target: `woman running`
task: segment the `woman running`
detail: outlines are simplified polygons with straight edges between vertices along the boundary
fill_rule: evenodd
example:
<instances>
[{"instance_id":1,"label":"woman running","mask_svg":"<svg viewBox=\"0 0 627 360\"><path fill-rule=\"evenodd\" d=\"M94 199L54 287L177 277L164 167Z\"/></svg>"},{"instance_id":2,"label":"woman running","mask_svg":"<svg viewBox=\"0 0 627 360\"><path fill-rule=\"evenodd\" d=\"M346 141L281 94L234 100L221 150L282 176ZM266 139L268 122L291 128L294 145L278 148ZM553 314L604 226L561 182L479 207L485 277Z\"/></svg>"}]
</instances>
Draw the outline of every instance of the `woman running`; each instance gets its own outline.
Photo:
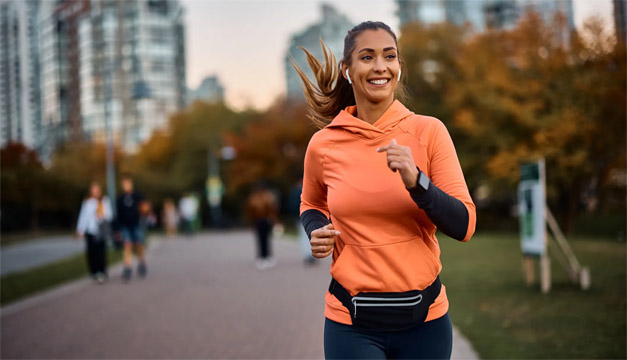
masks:
<instances>
[{"instance_id":1,"label":"woman running","mask_svg":"<svg viewBox=\"0 0 627 360\"><path fill-rule=\"evenodd\" d=\"M469 194L454 146L446 127L436 118L414 114L395 98L395 90L401 90L402 63L396 37L388 26L380 22L364 22L351 29L345 37L343 57L338 67L333 56L322 43L325 60L323 64L304 49L316 81L310 81L299 67L293 63L303 82L311 118L321 129L311 139L307 149L300 211L303 225L310 238L312 255L319 259L334 254L330 270L332 280L326 295L324 344L326 358L450 358L452 346L452 329L445 289L438 276L442 268L436 229L458 241L468 241L474 232L476 219L475 207Z\"/></svg>"}]
</instances>

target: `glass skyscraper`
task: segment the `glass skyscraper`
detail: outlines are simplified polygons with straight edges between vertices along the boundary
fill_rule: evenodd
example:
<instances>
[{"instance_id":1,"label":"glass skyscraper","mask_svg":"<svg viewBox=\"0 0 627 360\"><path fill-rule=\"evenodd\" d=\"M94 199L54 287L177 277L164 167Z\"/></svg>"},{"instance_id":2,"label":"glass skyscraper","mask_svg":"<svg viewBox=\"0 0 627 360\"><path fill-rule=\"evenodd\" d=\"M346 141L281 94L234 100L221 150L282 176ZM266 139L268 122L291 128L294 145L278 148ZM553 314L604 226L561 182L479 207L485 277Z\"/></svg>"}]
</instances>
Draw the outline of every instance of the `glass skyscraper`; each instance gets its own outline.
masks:
<instances>
[{"instance_id":1,"label":"glass skyscraper","mask_svg":"<svg viewBox=\"0 0 627 360\"><path fill-rule=\"evenodd\" d=\"M551 20L556 13L560 12L566 17L567 29L574 29L573 7L572 0L448 0L396 0L397 6L397 14L401 22L401 26L412 21L416 21L426 25L447 21L459 25L469 23L475 32L482 32L488 29L510 29L516 26L517 21L526 13L532 11L537 11L545 21Z\"/></svg>"},{"instance_id":2,"label":"glass skyscraper","mask_svg":"<svg viewBox=\"0 0 627 360\"><path fill-rule=\"evenodd\" d=\"M104 0L76 1L42 1L41 43L42 63L42 87L43 122L48 126L50 147L61 141L85 139L104 142L106 130L105 113L116 143L131 151L150 137L155 129L167 127L168 115L185 107L186 83L185 58L185 32L183 9L177 0L130 0L126 1Z\"/></svg>"},{"instance_id":3,"label":"glass skyscraper","mask_svg":"<svg viewBox=\"0 0 627 360\"><path fill-rule=\"evenodd\" d=\"M4 146L10 141L19 142L40 151L41 123L39 53L39 1L30 0L18 1L10 1L2 0L0 4L0 146Z\"/></svg>"}]
</instances>

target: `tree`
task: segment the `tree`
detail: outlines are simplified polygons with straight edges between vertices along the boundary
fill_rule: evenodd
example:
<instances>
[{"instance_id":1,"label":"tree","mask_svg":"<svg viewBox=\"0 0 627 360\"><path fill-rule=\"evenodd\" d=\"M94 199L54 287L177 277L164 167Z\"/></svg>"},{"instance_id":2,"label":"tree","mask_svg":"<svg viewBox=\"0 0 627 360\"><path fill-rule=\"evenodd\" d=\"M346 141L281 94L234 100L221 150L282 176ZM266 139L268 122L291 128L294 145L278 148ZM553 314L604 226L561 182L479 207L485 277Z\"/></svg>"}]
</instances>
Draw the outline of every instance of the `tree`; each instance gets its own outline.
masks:
<instances>
[{"instance_id":1,"label":"tree","mask_svg":"<svg viewBox=\"0 0 627 360\"><path fill-rule=\"evenodd\" d=\"M28 148L20 143L10 142L0 151L1 181L1 189L2 199L1 203L2 211L2 230L11 230L17 228L29 226L38 227L37 214L38 207L37 205L39 185L43 172L43 167L35 151Z\"/></svg>"},{"instance_id":2,"label":"tree","mask_svg":"<svg viewBox=\"0 0 627 360\"><path fill-rule=\"evenodd\" d=\"M463 131L469 140L461 151L470 153L471 176L490 188L494 197L512 193L519 178L518 168L521 162L544 156L547 166L548 199L567 222L567 228L571 228L574 218L582 208L581 195L591 190L595 197L603 193L602 188L608 184L608 175L615 170L625 171L625 74L624 47L608 52L590 45L605 42L598 32L587 32L589 43L583 42L580 34L573 33L570 45L563 42L564 20L558 16L552 24L546 24L535 14L529 14L514 31L491 31L479 35L467 42L457 58L456 66L461 78L454 83L446 97L447 106L454 110L454 125ZM599 28L593 19L587 29Z\"/></svg>"},{"instance_id":3,"label":"tree","mask_svg":"<svg viewBox=\"0 0 627 360\"><path fill-rule=\"evenodd\" d=\"M304 104L294 103L285 100L279 99L266 113L252 121L248 122L241 133L230 132L226 134L225 141L236 148L237 156L228 169L227 194L232 196L240 192L247 192L253 184L261 180L269 181L277 186L283 195L287 194L297 181L302 178L304 157L308 142L314 132L315 128L306 115L306 108Z\"/></svg>"},{"instance_id":4,"label":"tree","mask_svg":"<svg viewBox=\"0 0 627 360\"><path fill-rule=\"evenodd\" d=\"M242 129L245 123L259 115L252 111L235 112L222 103L209 103L197 101L184 110L171 116L168 128L154 133L152 137L139 149L138 153L133 156L128 157L121 167L122 171L131 174L134 178L138 188L152 201L158 204L168 197L176 199L184 193L189 191L199 194L204 194L205 182L209 173L208 164L210 156L219 156L220 149L225 145L224 136L229 131L237 133Z\"/></svg>"}]
</instances>

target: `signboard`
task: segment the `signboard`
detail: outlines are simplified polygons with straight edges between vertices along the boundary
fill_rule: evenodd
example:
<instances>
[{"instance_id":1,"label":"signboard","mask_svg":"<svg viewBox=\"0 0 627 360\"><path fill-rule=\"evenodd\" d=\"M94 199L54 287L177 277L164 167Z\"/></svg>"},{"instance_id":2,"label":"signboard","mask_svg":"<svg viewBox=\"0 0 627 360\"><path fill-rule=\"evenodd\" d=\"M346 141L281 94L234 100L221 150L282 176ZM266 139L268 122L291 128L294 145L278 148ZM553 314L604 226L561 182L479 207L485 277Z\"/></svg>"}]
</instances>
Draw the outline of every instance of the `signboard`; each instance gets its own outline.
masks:
<instances>
[{"instance_id":1,"label":"signboard","mask_svg":"<svg viewBox=\"0 0 627 360\"><path fill-rule=\"evenodd\" d=\"M544 255L546 250L545 199L545 170L544 159L534 163L526 163L521 166L521 179L518 188L518 203L521 243L522 252L526 255Z\"/></svg>"},{"instance_id":2,"label":"signboard","mask_svg":"<svg viewBox=\"0 0 627 360\"><path fill-rule=\"evenodd\" d=\"M221 179L217 176L209 176L206 182L207 196L208 202L211 207L220 207L222 198L224 188Z\"/></svg>"}]
</instances>

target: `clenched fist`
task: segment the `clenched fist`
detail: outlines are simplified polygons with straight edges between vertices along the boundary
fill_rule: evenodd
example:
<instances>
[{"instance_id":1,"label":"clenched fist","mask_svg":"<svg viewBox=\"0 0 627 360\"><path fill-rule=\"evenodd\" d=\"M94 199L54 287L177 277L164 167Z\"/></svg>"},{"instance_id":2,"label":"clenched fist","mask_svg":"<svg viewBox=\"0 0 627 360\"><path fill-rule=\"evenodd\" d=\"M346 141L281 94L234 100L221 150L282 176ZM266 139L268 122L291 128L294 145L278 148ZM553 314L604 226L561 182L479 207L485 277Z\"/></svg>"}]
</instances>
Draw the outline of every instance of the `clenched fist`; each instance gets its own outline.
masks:
<instances>
[{"instance_id":1,"label":"clenched fist","mask_svg":"<svg viewBox=\"0 0 627 360\"><path fill-rule=\"evenodd\" d=\"M410 148L407 146L398 145L395 139L392 139L389 145L377 149L377 152L386 152L387 158L387 164L390 169L395 172L398 170L404 184L408 188L414 188L416 184L418 173Z\"/></svg>"},{"instance_id":2,"label":"clenched fist","mask_svg":"<svg viewBox=\"0 0 627 360\"><path fill-rule=\"evenodd\" d=\"M329 224L321 228L312 231L311 236L310 244L311 246L312 256L316 258L324 258L328 256L333 253L335 239L340 233L339 231L335 230L332 224Z\"/></svg>"}]
</instances>

